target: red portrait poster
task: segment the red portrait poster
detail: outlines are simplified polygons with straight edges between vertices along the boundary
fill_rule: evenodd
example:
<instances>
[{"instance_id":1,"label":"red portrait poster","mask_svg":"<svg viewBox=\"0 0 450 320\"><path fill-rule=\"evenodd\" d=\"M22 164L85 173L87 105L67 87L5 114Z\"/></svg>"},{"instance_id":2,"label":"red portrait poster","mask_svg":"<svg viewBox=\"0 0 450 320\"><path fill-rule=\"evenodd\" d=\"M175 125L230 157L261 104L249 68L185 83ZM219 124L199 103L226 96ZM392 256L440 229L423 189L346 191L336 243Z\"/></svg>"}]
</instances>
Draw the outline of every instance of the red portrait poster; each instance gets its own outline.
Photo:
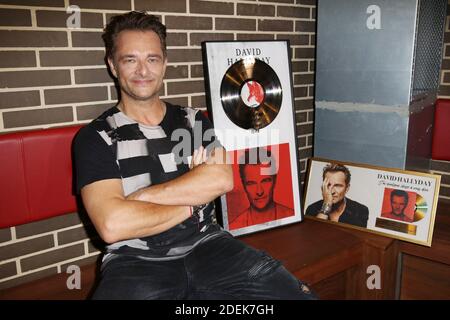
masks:
<instances>
[{"instance_id":1,"label":"red portrait poster","mask_svg":"<svg viewBox=\"0 0 450 320\"><path fill-rule=\"evenodd\" d=\"M292 185L292 179L289 150L289 145L286 143L274 146L270 146L250 149L236 150L230 152L233 159L234 189L227 194L227 198L228 218L230 230L241 228L286 218L294 215L294 207ZM274 161L272 164L274 170L268 170L264 173L264 168L269 169L269 165L258 159L259 152L266 156L266 163L270 160ZM245 155L253 152L255 155L253 165Z\"/></svg>"},{"instance_id":2,"label":"red portrait poster","mask_svg":"<svg viewBox=\"0 0 450 320\"><path fill-rule=\"evenodd\" d=\"M401 221L409 222L413 222L414 218L415 207L416 201L416 196L417 196L415 192L401 190L399 189L385 188L384 193L382 209L381 213L381 217Z\"/></svg>"}]
</instances>

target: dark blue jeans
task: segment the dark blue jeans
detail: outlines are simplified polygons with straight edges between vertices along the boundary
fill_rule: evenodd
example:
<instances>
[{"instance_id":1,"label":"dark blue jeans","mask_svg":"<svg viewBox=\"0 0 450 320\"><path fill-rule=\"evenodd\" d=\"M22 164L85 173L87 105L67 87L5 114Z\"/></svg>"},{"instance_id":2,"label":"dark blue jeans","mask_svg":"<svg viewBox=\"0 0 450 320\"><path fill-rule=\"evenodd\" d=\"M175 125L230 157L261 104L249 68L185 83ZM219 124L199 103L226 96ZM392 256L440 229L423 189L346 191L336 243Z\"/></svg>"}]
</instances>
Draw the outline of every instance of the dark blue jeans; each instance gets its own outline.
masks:
<instances>
[{"instance_id":1,"label":"dark blue jeans","mask_svg":"<svg viewBox=\"0 0 450 320\"><path fill-rule=\"evenodd\" d=\"M108 262L102 271L102 277L98 287L94 294L93 299L165 299L169 300L182 299L224 299L317 299L305 284L297 279L285 269L280 262L272 258L265 253L254 249L224 232L223 235L213 238L198 245L186 257L168 261L148 261L128 256L120 256Z\"/></svg>"}]
</instances>

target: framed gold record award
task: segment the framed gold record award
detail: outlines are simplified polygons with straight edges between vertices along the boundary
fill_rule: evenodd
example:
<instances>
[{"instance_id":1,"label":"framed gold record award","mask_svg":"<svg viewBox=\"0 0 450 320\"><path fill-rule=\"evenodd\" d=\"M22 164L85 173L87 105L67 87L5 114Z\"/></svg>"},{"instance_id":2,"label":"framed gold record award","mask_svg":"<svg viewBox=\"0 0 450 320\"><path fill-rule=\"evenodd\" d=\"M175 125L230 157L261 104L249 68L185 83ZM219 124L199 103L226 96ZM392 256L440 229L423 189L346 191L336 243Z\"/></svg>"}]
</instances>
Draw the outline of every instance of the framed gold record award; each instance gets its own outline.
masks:
<instances>
[{"instance_id":1,"label":"framed gold record award","mask_svg":"<svg viewBox=\"0 0 450 320\"><path fill-rule=\"evenodd\" d=\"M228 161L232 164L234 179L234 189L220 198L221 215L224 229L236 236L264 230L300 221L302 220L297 152L290 57L290 46L288 41L208 41L202 43L205 79L209 115L214 125L216 135L228 153Z\"/></svg>"}]
</instances>

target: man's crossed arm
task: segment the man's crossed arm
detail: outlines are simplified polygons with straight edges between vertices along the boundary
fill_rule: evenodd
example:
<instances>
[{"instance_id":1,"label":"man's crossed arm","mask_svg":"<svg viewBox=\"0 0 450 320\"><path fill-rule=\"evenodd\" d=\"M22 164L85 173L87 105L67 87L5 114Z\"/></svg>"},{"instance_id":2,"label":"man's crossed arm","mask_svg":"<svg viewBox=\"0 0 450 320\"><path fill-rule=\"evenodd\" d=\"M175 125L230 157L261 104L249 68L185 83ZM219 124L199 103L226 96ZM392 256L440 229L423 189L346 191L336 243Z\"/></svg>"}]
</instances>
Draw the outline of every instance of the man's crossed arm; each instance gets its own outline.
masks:
<instances>
[{"instance_id":1,"label":"man's crossed arm","mask_svg":"<svg viewBox=\"0 0 450 320\"><path fill-rule=\"evenodd\" d=\"M120 179L110 179L94 182L82 188L81 195L87 211L93 223L103 240L108 243L112 243L123 240L153 235L163 232L182 222L191 216L191 206L206 203L229 191L233 188L233 178L231 165L227 164L225 150L217 147L208 158L202 147L194 153L192 161L192 169L184 175L167 182L142 189L125 197Z\"/></svg>"},{"instance_id":2,"label":"man's crossed arm","mask_svg":"<svg viewBox=\"0 0 450 320\"><path fill-rule=\"evenodd\" d=\"M127 197L128 199L144 201L162 205L186 205L190 206L204 204L233 189L233 178L231 166L228 164L226 152L223 148L217 148L212 151L209 157L206 154L206 149L202 147L194 151L191 164L191 170L185 174L173 180L145 188L139 190Z\"/></svg>"}]
</instances>

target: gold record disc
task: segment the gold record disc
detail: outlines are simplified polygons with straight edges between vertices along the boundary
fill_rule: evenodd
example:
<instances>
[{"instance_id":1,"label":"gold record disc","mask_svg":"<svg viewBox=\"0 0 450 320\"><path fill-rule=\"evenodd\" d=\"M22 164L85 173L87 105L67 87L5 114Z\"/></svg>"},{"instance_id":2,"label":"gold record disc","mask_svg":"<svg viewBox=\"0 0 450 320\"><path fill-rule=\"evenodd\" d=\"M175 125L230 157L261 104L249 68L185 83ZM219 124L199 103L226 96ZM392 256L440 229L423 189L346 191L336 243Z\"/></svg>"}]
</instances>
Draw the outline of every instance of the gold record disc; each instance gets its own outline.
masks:
<instances>
[{"instance_id":1,"label":"gold record disc","mask_svg":"<svg viewBox=\"0 0 450 320\"><path fill-rule=\"evenodd\" d=\"M221 84L220 93L222 105L227 116L232 122L241 128L259 130L269 125L275 119L279 112L282 101L282 90L280 81L274 70L268 65L260 60L252 58L247 58L238 61L229 67L223 78Z\"/></svg>"},{"instance_id":2,"label":"gold record disc","mask_svg":"<svg viewBox=\"0 0 450 320\"><path fill-rule=\"evenodd\" d=\"M418 221L424 218L428 210L428 206L426 202L422 196L418 194L416 194L416 200L414 214L414 222Z\"/></svg>"}]
</instances>

